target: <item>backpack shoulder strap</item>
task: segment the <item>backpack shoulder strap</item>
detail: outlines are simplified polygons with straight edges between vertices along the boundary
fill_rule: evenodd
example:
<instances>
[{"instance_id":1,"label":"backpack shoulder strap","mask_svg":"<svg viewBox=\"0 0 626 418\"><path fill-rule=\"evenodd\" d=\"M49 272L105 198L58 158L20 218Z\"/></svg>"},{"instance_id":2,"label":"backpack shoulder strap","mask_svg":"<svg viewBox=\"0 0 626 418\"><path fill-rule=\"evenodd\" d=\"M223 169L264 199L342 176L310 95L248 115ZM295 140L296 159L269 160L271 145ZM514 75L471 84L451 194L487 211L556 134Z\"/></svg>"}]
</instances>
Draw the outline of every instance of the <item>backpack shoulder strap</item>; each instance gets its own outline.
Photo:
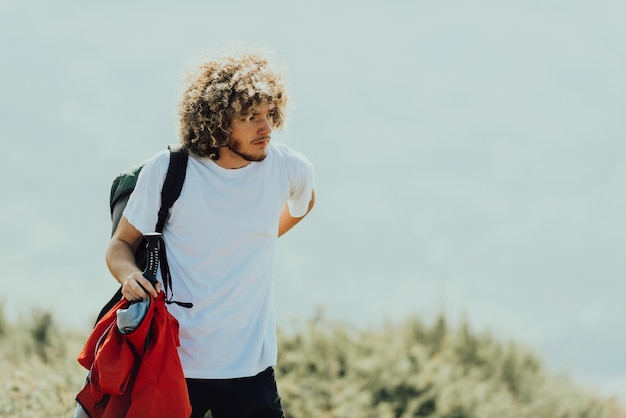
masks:
<instances>
[{"instance_id":1,"label":"backpack shoulder strap","mask_svg":"<svg viewBox=\"0 0 626 418\"><path fill-rule=\"evenodd\" d=\"M160 233L162 232L166 221L169 215L169 210L178 198L180 196L186 175L186 170L188 159L188 151L179 144L168 147L170 151L170 160L168 169L161 193L161 207L158 214L158 218L155 231Z\"/></svg>"},{"instance_id":2,"label":"backpack shoulder strap","mask_svg":"<svg viewBox=\"0 0 626 418\"><path fill-rule=\"evenodd\" d=\"M161 196L161 207L158 214L158 219L155 231L161 233L165 223L169 215L169 210L180 195L186 175L186 170L188 159L188 150L180 145L175 146L170 146L170 161L167 174L163 186ZM186 308L190 308L194 305L189 302L182 302L173 300L172 280L167 259L165 245L160 237L159 261L161 268L161 273L163 280L167 304L174 303Z\"/></svg>"}]
</instances>

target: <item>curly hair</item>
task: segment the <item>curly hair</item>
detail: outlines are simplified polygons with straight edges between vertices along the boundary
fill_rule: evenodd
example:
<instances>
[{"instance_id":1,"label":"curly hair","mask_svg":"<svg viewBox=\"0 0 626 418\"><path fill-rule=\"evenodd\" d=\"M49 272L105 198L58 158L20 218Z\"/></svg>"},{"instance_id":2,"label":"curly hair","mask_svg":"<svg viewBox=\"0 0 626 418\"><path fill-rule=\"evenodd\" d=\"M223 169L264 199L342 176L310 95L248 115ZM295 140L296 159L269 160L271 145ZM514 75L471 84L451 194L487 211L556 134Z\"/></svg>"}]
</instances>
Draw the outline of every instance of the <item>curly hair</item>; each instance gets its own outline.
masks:
<instances>
[{"instance_id":1,"label":"curly hair","mask_svg":"<svg viewBox=\"0 0 626 418\"><path fill-rule=\"evenodd\" d=\"M188 77L188 83L179 106L180 125L179 130L180 142L191 153L200 157L208 157L214 160L219 159L219 149L228 143L231 131L231 122L234 117L248 117L260 104L271 103L275 105L274 127L279 128L283 125L287 100L285 82L277 71L272 67L267 59L256 53L247 52L239 56L229 56L203 63Z\"/></svg>"}]
</instances>

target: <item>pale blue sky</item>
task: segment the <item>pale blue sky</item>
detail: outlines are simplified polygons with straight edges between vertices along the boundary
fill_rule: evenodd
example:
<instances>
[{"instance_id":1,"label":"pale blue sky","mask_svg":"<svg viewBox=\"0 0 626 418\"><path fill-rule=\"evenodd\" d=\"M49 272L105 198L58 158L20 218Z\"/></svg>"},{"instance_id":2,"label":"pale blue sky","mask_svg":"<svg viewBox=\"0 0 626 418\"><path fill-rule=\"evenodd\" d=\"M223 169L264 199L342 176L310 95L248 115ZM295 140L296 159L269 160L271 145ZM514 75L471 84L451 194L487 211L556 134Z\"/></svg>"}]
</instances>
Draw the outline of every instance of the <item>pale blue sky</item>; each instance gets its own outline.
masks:
<instances>
[{"instance_id":1,"label":"pale blue sky","mask_svg":"<svg viewBox=\"0 0 626 418\"><path fill-rule=\"evenodd\" d=\"M318 203L310 218L281 240L276 285L278 321L307 317L321 304L329 315L362 325L417 314L430 318L443 309L453 321L465 316L476 329L488 329L533 347L556 369L564 369L602 391L626 397L626 337L619 331L626 319L623 307L626 238L624 188L626 176L624 129L626 53L624 49L626 6L622 1L325 1L306 4L284 1L93 2L1 0L0 5L0 132L5 151L0 158L3 196L0 263L5 267L0 290L11 315L37 303L56 312L60 319L85 329L95 311L115 288L102 259L109 233L108 190L115 173L176 140L176 108L182 69L204 51L233 39L270 48L287 70L293 98L287 128L274 137L307 154L316 166Z\"/></svg>"}]
</instances>

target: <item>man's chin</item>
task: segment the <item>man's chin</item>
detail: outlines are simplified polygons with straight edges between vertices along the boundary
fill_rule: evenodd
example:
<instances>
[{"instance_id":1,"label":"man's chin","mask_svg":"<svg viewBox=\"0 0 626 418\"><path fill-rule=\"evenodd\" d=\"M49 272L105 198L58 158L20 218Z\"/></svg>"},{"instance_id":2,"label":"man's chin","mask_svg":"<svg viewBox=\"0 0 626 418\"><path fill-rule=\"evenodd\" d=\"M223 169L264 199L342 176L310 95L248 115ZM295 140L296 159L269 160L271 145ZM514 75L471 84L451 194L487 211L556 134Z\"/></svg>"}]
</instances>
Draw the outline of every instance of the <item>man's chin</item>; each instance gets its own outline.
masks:
<instances>
[{"instance_id":1,"label":"man's chin","mask_svg":"<svg viewBox=\"0 0 626 418\"><path fill-rule=\"evenodd\" d=\"M267 156L267 145L258 148L253 150L255 152L242 152L239 147L237 143L233 144L229 144L228 147L232 152L240 157L246 161L251 162L259 162L264 160Z\"/></svg>"},{"instance_id":2,"label":"man's chin","mask_svg":"<svg viewBox=\"0 0 626 418\"><path fill-rule=\"evenodd\" d=\"M267 153L263 153L262 155L254 157L253 159L249 159L248 161L259 162L263 161L267 157Z\"/></svg>"},{"instance_id":3,"label":"man's chin","mask_svg":"<svg viewBox=\"0 0 626 418\"><path fill-rule=\"evenodd\" d=\"M238 155L248 162L260 162L264 160L267 156L267 151L262 151L264 152L248 153L238 153Z\"/></svg>"}]
</instances>

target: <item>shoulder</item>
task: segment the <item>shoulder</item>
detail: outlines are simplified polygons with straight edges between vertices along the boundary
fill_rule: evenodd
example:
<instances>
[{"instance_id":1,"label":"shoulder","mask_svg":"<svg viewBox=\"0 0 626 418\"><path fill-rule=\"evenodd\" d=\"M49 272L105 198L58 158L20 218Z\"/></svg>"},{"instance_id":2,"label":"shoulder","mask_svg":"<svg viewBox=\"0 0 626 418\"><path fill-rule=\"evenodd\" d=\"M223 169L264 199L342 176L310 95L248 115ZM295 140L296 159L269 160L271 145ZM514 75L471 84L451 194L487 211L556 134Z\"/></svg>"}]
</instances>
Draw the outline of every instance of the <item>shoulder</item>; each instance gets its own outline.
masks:
<instances>
[{"instance_id":1,"label":"shoulder","mask_svg":"<svg viewBox=\"0 0 626 418\"><path fill-rule=\"evenodd\" d=\"M169 151L166 149L157 152L150 157L139 164L142 166L140 176L147 176L148 174L152 177L160 177L161 175L165 175L169 164Z\"/></svg>"},{"instance_id":2,"label":"shoulder","mask_svg":"<svg viewBox=\"0 0 626 418\"><path fill-rule=\"evenodd\" d=\"M156 153L145 162L145 167L153 167L151 166L157 167L157 169L167 168L169 163L169 159L170 153L168 149L163 149Z\"/></svg>"},{"instance_id":3,"label":"shoulder","mask_svg":"<svg viewBox=\"0 0 626 418\"><path fill-rule=\"evenodd\" d=\"M291 186L292 190L301 186L314 183L314 172L313 165L303 153L296 151L288 146L281 143L271 143L270 151L267 155L271 155L273 160L278 161L274 164L279 167L286 176Z\"/></svg>"},{"instance_id":4,"label":"shoulder","mask_svg":"<svg viewBox=\"0 0 626 418\"><path fill-rule=\"evenodd\" d=\"M169 164L169 151L165 149L154 154L149 158L138 164L141 167L138 175L136 187L142 188L143 187L152 187L161 184L163 181L167 172Z\"/></svg>"}]
</instances>

